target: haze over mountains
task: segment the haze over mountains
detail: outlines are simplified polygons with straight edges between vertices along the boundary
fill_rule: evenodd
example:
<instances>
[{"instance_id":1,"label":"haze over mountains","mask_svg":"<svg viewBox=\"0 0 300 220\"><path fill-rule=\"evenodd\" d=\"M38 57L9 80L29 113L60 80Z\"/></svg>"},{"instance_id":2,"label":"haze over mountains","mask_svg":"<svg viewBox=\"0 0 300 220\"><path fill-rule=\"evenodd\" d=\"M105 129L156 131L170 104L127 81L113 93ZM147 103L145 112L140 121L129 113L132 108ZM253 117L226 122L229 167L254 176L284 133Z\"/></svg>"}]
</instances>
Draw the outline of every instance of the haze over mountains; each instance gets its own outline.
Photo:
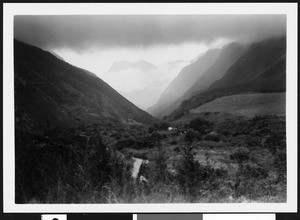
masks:
<instances>
[{"instance_id":1,"label":"haze over mountains","mask_svg":"<svg viewBox=\"0 0 300 220\"><path fill-rule=\"evenodd\" d=\"M231 43L226 45L221 49L215 49L207 51L204 55L197 57L199 58L195 62L183 69L177 77L173 81L164 92L160 98L159 102L148 110L152 113L157 116L162 116L168 114L176 108L184 99L188 99L195 91L199 91L203 90L207 88L215 81L220 78L225 74L227 69L237 60L243 51L244 47L237 43ZM170 98L171 94L174 97ZM166 95L169 94L169 97Z\"/></svg>"},{"instance_id":2,"label":"haze over mountains","mask_svg":"<svg viewBox=\"0 0 300 220\"><path fill-rule=\"evenodd\" d=\"M247 50L240 58L227 72L223 78L211 85L210 89L222 88L226 87L230 87L241 84L250 83L254 80L258 80L262 76L266 74L268 76L265 80L269 79L269 81L262 81L262 85L270 89L274 86L278 88L283 88L285 85L285 70L280 72L282 79L281 83L278 85L273 85L271 82L277 77L277 73L275 70L272 75L271 73L267 74L265 72L272 68L276 69L282 64L285 59L286 53L286 37L282 38L272 39L265 40L261 42L251 44Z\"/></svg>"},{"instance_id":3,"label":"haze over mountains","mask_svg":"<svg viewBox=\"0 0 300 220\"><path fill-rule=\"evenodd\" d=\"M87 71L69 64L57 58L53 55L36 47L25 44L15 40L14 44L15 64L14 62L15 74L15 99L16 123L29 132L36 132L51 129L57 127L74 127L82 124L95 123L104 123L112 121L123 122L135 121L141 123L150 123L155 120L148 114L138 108L119 94L106 83L93 74Z\"/></svg>"},{"instance_id":4,"label":"haze over mountains","mask_svg":"<svg viewBox=\"0 0 300 220\"><path fill-rule=\"evenodd\" d=\"M206 89L200 86L199 82L201 77L199 79L191 89L195 94L182 102L180 106L169 106L168 111L164 112L165 114L169 114L173 111L173 113L186 112L207 102L223 96L248 92L285 92L286 88L286 37L281 37L283 38L269 39L249 45L239 58L228 69L222 78L214 82Z\"/></svg>"},{"instance_id":5,"label":"haze over mountains","mask_svg":"<svg viewBox=\"0 0 300 220\"><path fill-rule=\"evenodd\" d=\"M183 66L189 64L189 62L180 60L163 64L164 65L157 66L145 60L141 60L136 62L120 61L114 62L107 72L103 73L100 77L115 89L126 98L132 102L140 108L145 110L149 107L156 103L161 93L170 82L178 73Z\"/></svg>"},{"instance_id":6,"label":"haze over mountains","mask_svg":"<svg viewBox=\"0 0 300 220\"><path fill-rule=\"evenodd\" d=\"M9 110L14 113L14 125L7 128L13 135L15 146L15 204L57 204L152 203L239 203L243 202L282 203L287 202L286 189L287 177L286 104L286 14L210 14L165 14L146 14L132 15L37 15L14 16L14 73L4 71L6 79L13 77L14 108ZM298 74L292 70L288 74Z\"/></svg>"},{"instance_id":7,"label":"haze over mountains","mask_svg":"<svg viewBox=\"0 0 300 220\"><path fill-rule=\"evenodd\" d=\"M72 127L80 124L114 120L123 121L133 120L144 123L148 123L154 120L150 115L134 106L130 101L135 100L135 104L142 108L146 108L159 98L158 102L147 110L153 115L160 118L171 114L174 110L183 109L187 111L217 97L239 93L247 91L272 92L285 91L286 38L270 39L248 45L233 43L226 45L221 49L212 49L199 56L197 60L190 64L186 61L179 61L166 64L165 69L157 67L151 63L143 60L135 62L122 61L114 63L107 73L102 74L103 79L112 84L108 85L94 74L86 70L71 65L52 54L30 45L15 41L15 70L16 110L18 120L25 120L26 127L30 124L38 124L39 129L60 126ZM124 88L120 92L124 97L118 94L111 86L116 89ZM130 83L126 89L126 83L129 79ZM176 72L181 68L182 69L176 77ZM164 86L169 80L169 84L166 89ZM167 72L167 67L174 70ZM132 90L132 85L137 86Z\"/></svg>"},{"instance_id":8,"label":"haze over mountains","mask_svg":"<svg viewBox=\"0 0 300 220\"><path fill-rule=\"evenodd\" d=\"M189 65L183 68L173 81L169 84L165 90L161 95L157 103L152 107L147 110L152 114L156 115L167 106L171 104L185 93L187 89L191 87L196 80L213 64L219 55L220 51L219 49L214 49L208 51L199 57L196 61Z\"/></svg>"},{"instance_id":9,"label":"haze over mountains","mask_svg":"<svg viewBox=\"0 0 300 220\"><path fill-rule=\"evenodd\" d=\"M213 83L217 80L222 78L228 69L229 68L233 65L242 54L246 47L238 43L234 42L226 45L223 47L216 61L206 72L201 75L198 79L185 93L181 98L181 99L185 99L190 97L192 96L194 92L201 91L206 89Z\"/></svg>"},{"instance_id":10,"label":"haze over mountains","mask_svg":"<svg viewBox=\"0 0 300 220\"><path fill-rule=\"evenodd\" d=\"M169 115L183 103L193 103L197 105L203 101L199 101L199 95L204 93L212 99L210 91L224 89L229 93L234 91L239 92L242 85L250 91L253 86L273 91L273 83L277 89L282 90L285 83L284 75L285 61L285 46L281 42L286 34L286 15L202 15L150 15L144 16L136 15L108 16L104 15L92 16L16 16L14 24L14 38L49 51L60 60L64 60L78 67L82 72L93 77L98 76L116 91L133 104L159 118ZM196 103L194 96L198 96L198 100ZM221 47L225 42L229 44ZM225 89L234 87L235 89ZM220 95L220 91L215 93Z\"/></svg>"}]
</instances>

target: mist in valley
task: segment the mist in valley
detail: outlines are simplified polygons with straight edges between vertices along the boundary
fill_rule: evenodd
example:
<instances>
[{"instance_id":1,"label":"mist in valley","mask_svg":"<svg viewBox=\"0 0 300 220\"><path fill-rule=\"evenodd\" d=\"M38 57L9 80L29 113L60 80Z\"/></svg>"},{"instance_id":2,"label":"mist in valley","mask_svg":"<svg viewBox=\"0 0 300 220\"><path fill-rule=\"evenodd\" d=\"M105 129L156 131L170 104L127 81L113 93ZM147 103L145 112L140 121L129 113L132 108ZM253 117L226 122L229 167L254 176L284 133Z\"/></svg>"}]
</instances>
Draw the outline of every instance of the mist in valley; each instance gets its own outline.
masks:
<instances>
[{"instance_id":1,"label":"mist in valley","mask_svg":"<svg viewBox=\"0 0 300 220\"><path fill-rule=\"evenodd\" d=\"M73 15L38 15L14 16L14 58L16 158L16 203L193 203L286 202L286 125L285 121L286 67L286 15L263 15Z\"/></svg>"}]
</instances>

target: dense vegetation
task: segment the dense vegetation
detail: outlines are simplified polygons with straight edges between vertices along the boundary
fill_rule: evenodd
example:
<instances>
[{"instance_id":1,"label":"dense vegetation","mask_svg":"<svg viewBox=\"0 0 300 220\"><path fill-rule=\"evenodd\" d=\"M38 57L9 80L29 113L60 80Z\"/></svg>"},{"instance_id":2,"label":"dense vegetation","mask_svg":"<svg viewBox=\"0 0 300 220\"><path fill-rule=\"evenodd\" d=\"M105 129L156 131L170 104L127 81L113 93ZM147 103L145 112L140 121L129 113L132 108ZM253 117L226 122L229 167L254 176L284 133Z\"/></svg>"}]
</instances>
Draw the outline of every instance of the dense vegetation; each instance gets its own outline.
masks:
<instances>
[{"instance_id":1,"label":"dense vegetation","mask_svg":"<svg viewBox=\"0 0 300 220\"><path fill-rule=\"evenodd\" d=\"M44 135L31 135L19 126L16 131L16 203L142 203L161 202L165 203L188 202L286 202L286 161L285 118L280 116L257 116L252 118L219 116L223 120L215 120L220 113L208 112L178 121L156 123L149 126L116 123L96 124L81 126L73 129L57 130L50 130ZM137 179L132 178L133 158L147 159L149 163L142 163Z\"/></svg>"},{"instance_id":2,"label":"dense vegetation","mask_svg":"<svg viewBox=\"0 0 300 220\"><path fill-rule=\"evenodd\" d=\"M139 109L94 75L71 65L38 48L15 41L14 47L15 113L15 187L16 203L156 203L209 202L286 202L286 134L285 117L280 115L265 115L255 116L248 114L241 116L230 113L212 111L191 113L191 110L220 97L236 94L278 92L285 92L285 39L281 39L279 45L277 41L266 43L268 53L261 53L264 47L253 45L245 60L241 59L227 73L225 78L217 83L208 90L200 92L182 103L172 114L160 121ZM137 159L142 160L137 177L132 175ZM263 58L257 62L257 53ZM257 71L252 71L253 65ZM279 52L272 54L275 49ZM266 101L265 106L270 107Z\"/></svg>"}]
</instances>

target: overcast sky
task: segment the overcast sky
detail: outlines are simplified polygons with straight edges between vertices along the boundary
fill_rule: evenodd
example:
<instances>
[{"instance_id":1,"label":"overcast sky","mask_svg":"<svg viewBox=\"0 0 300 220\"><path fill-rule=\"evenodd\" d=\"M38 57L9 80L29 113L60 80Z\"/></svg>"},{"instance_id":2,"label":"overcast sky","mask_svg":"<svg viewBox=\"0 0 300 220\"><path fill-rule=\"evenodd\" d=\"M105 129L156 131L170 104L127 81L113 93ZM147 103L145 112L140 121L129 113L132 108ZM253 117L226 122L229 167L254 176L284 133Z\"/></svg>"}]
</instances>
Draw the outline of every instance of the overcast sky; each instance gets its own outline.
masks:
<instances>
[{"instance_id":1,"label":"overcast sky","mask_svg":"<svg viewBox=\"0 0 300 220\"><path fill-rule=\"evenodd\" d=\"M199 54L211 46L224 41L232 40L246 42L259 40L270 37L276 37L285 34L286 28L286 19L285 15L96 15L57 16L15 16L14 29L15 38L25 42L48 50L52 50L61 54L66 60L71 61L81 58L86 61L96 56L99 64L108 68L109 64L115 59L127 58L133 61L146 58L156 60L192 59L195 55ZM105 71L104 67L93 68L89 70L94 70ZM107 61L105 65L102 60Z\"/></svg>"},{"instance_id":2,"label":"overcast sky","mask_svg":"<svg viewBox=\"0 0 300 220\"><path fill-rule=\"evenodd\" d=\"M44 49L56 52L68 62L72 64L88 70L99 76L108 70L114 61L126 60L134 62L140 60L146 60L156 65L160 65L164 63L179 60L191 60L210 48L215 47L219 47L231 41L238 41L244 43L263 40L263 39L285 35L286 31L286 15L75 15L33 16L15 16L14 23L14 37L19 40Z\"/></svg>"},{"instance_id":3,"label":"overcast sky","mask_svg":"<svg viewBox=\"0 0 300 220\"><path fill-rule=\"evenodd\" d=\"M221 38L227 38L246 41L258 40L273 36L277 36L285 33L286 24L285 16L281 15L118 15L85 16L20 16L15 18L15 37L43 48L70 48L79 52L85 51L88 49L103 49L125 47L149 47L159 45L176 45L191 42L200 42L209 43Z\"/></svg>"}]
</instances>

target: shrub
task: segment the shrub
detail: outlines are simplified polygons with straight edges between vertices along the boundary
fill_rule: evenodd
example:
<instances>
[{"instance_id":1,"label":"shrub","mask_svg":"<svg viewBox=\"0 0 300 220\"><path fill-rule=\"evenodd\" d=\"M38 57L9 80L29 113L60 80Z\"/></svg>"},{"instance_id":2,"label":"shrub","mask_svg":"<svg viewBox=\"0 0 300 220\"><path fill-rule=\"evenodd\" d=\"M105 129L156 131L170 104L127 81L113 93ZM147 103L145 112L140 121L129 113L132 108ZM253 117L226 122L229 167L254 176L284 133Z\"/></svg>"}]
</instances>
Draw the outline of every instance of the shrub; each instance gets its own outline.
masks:
<instances>
[{"instance_id":1,"label":"shrub","mask_svg":"<svg viewBox=\"0 0 300 220\"><path fill-rule=\"evenodd\" d=\"M111 167L109 166L110 160L110 154L109 150L105 145L103 142L102 137L97 133L91 137L89 143L90 147L94 150L88 156L88 160L89 162L87 166L88 166L88 171L91 175L90 176L91 181L95 184L103 183L104 184L108 179L111 172Z\"/></svg>"},{"instance_id":2,"label":"shrub","mask_svg":"<svg viewBox=\"0 0 300 220\"><path fill-rule=\"evenodd\" d=\"M268 176L268 172L264 169L260 167L255 167L247 165L246 166L245 168L244 166L244 171L243 171L245 176L249 179L250 178L257 178L255 179L266 178Z\"/></svg>"},{"instance_id":3,"label":"shrub","mask_svg":"<svg viewBox=\"0 0 300 220\"><path fill-rule=\"evenodd\" d=\"M278 178L276 179L280 180L278 181L285 180L287 168L285 167L287 167L286 152L279 151L278 153L277 151L276 157L275 157L273 162L274 166L278 173Z\"/></svg>"},{"instance_id":4,"label":"shrub","mask_svg":"<svg viewBox=\"0 0 300 220\"><path fill-rule=\"evenodd\" d=\"M200 118L196 118L196 119L191 120L189 124L189 128L190 128L201 133L202 134L208 133L211 129L211 123L208 121Z\"/></svg>"},{"instance_id":5,"label":"shrub","mask_svg":"<svg viewBox=\"0 0 300 220\"><path fill-rule=\"evenodd\" d=\"M172 114L172 119L175 120L176 120L180 118L184 115L184 110L180 108L177 108Z\"/></svg>"},{"instance_id":6,"label":"shrub","mask_svg":"<svg viewBox=\"0 0 300 220\"><path fill-rule=\"evenodd\" d=\"M202 138L205 140L209 140L212 141L217 142L221 141L222 138L221 135L220 135L216 133L210 133L206 135Z\"/></svg>"},{"instance_id":7,"label":"shrub","mask_svg":"<svg viewBox=\"0 0 300 220\"><path fill-rule=\"evenodd\" d=\"M276 154L277 149L285 149L286 145L285 133L276 131L273 131L266 139L265 143L264 143L267 148L274 154Z\"/></svg>"},{"instance_id":8,"label":"shrub","mask_svg":"<svg viewBox=\"0 0 300 220\"><path fill-rule=\"evenodd\" d=\"M262 141L262 140L261 138L256 136L248 135L246 139L246 143L249 144L247 145L251 147L260 146L260 145Z\"/></svg>"},{"instance_id":9,"label":"shrub","mask_svg":"<svg viewBox=\"0 0 300 220\"><path fill-rule=\"evenodd\" d=\"M234 153L230 154L230 159L233 160L237 161L240 164L247 160L249 160L249 151L247 149L243 148L236 150Z\"/></svg>"},{"instance_id":10,"label":"shrub","mask_svg":"<svg viewBox=\"0 0 300 220\"><path fill-rule=\"evenodd\" d=\"M155 131L154 130L154 129L151 125L148 129L148 133L150 134Z\"/></svg>"},{"instance_id":11,"label":"shrub","mask_svg":"<svg viewBox=\"0 0 300 220\"><path fill-rule=\"evenodd\" d=\"M268 172L264 169L260 167L256 166L251 166L248 164L244 166L239 166L239 168L236 174L237 182L236 180L235 187L235 193L236 197L238 197L242 195L245 196L247 195L250 199L250 201L253 196L261 196L261 192L259 192L255 191L255 187L263 182L262 180L266 179L268 176Z\"/></svg>"},{"instance_id":12,"label":"shrub","mask_svg":"<svg viewBox=\"0 0 300 220\"><path fill-rule=\"evenodd\" d=\"M193 130L188 130L186 133L184 138L185 142L191 143L196 140L199 140L200 141L202 137L200 133Z\"/></svg>"},{"instance_id":13,"label":"shrub","mask_svg":"<svg viewBox=\"0 0 300 220\"><path fill-rule=\"evenodd\" d=\"M127 147L134 147L135 144L136 146L136 140L135 140L132 138L127 138L125 139L124 139L117 141L116 146L119 150L120 149Z\"/></svg>"},{"instance_id":14,"label":"shrub","mask_svg":"<svg viewBox=\"0 0 300 220\"><path fill-rule=\"evenodd\" d=\"M156 177L156 181L166 182L167 174L167 157L165 151L161 145L159 143L158 148L158 154L156 158L155 159L155 167L157 171L156 173L157 173Z\"/></svg>"},{"instance_id":15,"label":"shrub","mask_svg":"<svg viewBox=\"0 0 300 220\"><path fill-rule=\"evenodd\" d=\"M96 130L90 138L88 143L78 145L78 142L74 137L71 145L65 146L59 137L51 136L47 142L40 143L35 143L32 136L28 143L16 142L16 184L16 203L25 203L29 202L33 199L43 203L75 203L84 202L91 193L102 191L102 187L113 182L120 185L127 183L131 176L130 165L126 164L124 159L114 152L112 148L108 148L103 142L101 136ZM100 199L105 198L105 194L101 195L97 195L101 202L108 202ZM70 135L67 131L64 135Z\"/></svg>"},{"instance_id":16,"label":"shrub","mask_svg":"<svg viewBox=\"0 0 300 220\"><path fill-rule=\"evenodd\" d=\"M114 132L116 133L111 134L111 137L115 138L116 140L120 140L122 136L122 134L118 132Z\"/></svg>"},{"instance_id":17,"label":"shrub","mask_svg":"<svg viewBox=\"0 0 300 220\"><path fill-rule=\"evenodd\" d=\"M169 142L171 145L176 145L178 143L177 140L173 139Z\"/></svg>"},{"instance_id":18,"label":"shrub","mask_svg":"<svg viewBox=\"0 0 300 220\"><path fill-rule=\"evenodd\" d=\"M205 149L209 148L211 149L218 148L223 149L221 148L226 148L227 146L227 144L226 143L222 141L217 142L213 141L203 140L200 142L198 142L194 144L195 147L199 149L203 148Z\"/></svg>"},{"instance_id":19,"label":"shrub","mask_svg":"<svg viewBox=\"0 0 300 220\"><path fill-rule=\"evenodd\" d=\"M181 189L185 195L187 195L190 201L190 202L194 202L197 198L197 197L201 196L201 192L207 185L207 183L211 176L213 176L214 170L210 166L206 166L200 165L200 163L196 160L195 159L195 154L192 146L187 146L183 148L184 155L183 153L183 159L181 165L179 165L178 170L177 178ZM220 173L218 173L218 175L223 175Z\"/></svg>"},{"instance_id":20,"label":"shrub","mask_svg":"<svg viewBox=\"0 0 300 220\"><path fill-rule=\"evenodd\" d=\"M167 134L164 133L161 135L162 139L166 139L167 138Z\"/></svg>"},{"instance_id":21,"label":"shrub","mask_svg":"<svg viewBox=\"0 0 300 220\"><path fill-rule=\"evenodd\" d=\"M149 136L156 140L158 140L162 139L162 135L161 137L160 133L156 132L154 132Z\"/></svg>"},{"instance_id":22,"label":"shrub","mask_svg":"<svg viewBox=\"0 0 300 220\"><path fill-rule=\"evenodd\" d=\"M168 128L169 126L170 128L170 123L169 123L165 121L157 123L153 123L155 124L153 125L155 129L160 130L167 130Z\"/></svg>"},{"instance_id":23,"label":"shrub","mask_svg":"<svg viewBox=\"0 0 300 220\"><path fill-rule=\"evenodd\" d=\"M129 138L130 136L131 135L127 132L124 132L123 135L124 138Z\"/></svg>"},{"instance_id":24,"label":"shrub","mask_svg":"<svg viewBox=\"0 0 300 220\"><path fill-rule=\"evenodd\" d=\"M178 146L174 148L174 152L179 153L180 152L180 148Z\"/></svg>"}]
</instances>

